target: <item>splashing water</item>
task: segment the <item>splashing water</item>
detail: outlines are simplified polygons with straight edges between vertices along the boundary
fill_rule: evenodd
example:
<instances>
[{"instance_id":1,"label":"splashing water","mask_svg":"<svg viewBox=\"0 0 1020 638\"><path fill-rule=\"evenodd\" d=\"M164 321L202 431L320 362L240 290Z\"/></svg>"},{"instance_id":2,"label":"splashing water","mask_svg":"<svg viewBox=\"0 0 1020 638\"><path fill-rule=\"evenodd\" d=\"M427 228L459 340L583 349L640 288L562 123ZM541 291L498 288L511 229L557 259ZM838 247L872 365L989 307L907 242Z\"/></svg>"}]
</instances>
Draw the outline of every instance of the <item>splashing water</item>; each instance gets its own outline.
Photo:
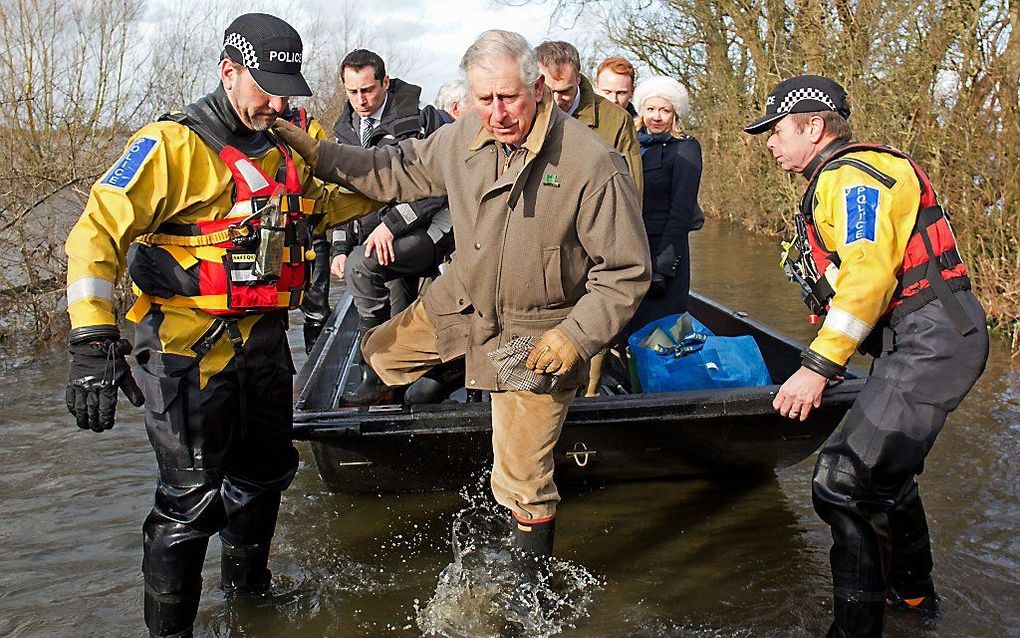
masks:
<instances>
[{"instance_id":1,"label":"splashing water","mask_svg":"<svg viewBox=\"0 0 1020 638\"><path fill-rule=\"evenodd\" d=\"M488 476L484 475L460 491L469 504L454 516L452 536L454 559L440 574L434 595L422 608L416 606L418 627L427 636L441 636L445 638L503 638L509 636L549 637L576 626L577 621L588 616L588 609L605 583L582 566L560 558L535 558L523 556L511 546L507 510L491 501L487 494Z\"/></svg>"}]
</instances>

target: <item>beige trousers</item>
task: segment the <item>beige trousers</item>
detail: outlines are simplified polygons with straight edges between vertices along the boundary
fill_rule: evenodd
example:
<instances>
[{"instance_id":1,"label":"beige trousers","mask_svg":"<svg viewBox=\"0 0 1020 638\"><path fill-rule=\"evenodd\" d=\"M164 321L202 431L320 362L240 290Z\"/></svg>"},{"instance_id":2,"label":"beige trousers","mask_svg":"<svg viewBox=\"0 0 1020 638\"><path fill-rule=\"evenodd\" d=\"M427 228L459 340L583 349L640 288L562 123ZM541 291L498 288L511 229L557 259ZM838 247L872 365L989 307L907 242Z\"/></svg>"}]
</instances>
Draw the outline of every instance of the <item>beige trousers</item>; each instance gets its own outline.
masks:
<instances>
[{"instance_id":1,"label":"beige trousers","mask_svg":"<svg viewBox=\"0 0 1020 638\"><path fill-rule=\"evenodd\" d=\"M554 515L560 498L553 479L554 464L553 451L575 391L567 390L546 394L527 392L491 392L493 464L491 486L496 501L509 508L521 519L541 518ZM436 349L436 330L420 299L392 319L368 332L362 344L363 357L387 385L396 386L410 384L442 361Z\"/></svg>"},{"instance_id":2,"label":"beige trousers","mask_svg":"<svg viewBox=\"0 0 1020 638\"><path fill-rule=\"evenodd\" d=\"M584 397L595 397L599 396L599 383L608 350L603 350L592 357L590 363L589 376Z\"/></svg>"}]
</instances>

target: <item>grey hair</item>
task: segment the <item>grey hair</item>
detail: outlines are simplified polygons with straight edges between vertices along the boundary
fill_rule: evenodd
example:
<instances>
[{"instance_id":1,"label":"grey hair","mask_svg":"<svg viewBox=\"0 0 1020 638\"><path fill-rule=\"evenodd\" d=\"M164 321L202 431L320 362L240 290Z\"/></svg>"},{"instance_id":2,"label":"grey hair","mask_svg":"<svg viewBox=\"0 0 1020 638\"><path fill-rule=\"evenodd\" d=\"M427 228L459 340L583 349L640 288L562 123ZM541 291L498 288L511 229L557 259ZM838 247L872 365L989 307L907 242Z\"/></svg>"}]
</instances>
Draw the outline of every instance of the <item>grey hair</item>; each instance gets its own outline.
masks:
<instances>
[{"instance_id":1,"label":"grey hair","mask_svg":"<svg viewBox=\"0 0 1020 638\"><path fill-rule=\"evenodd\" d=\"M498 57L510 59L517 63L521 80L524 85L531 86L537 82L540 76L536 53L523 36L514 32L494 29L483 32L465 52L459 66L461 72L465 79L465 85L468 86L467 78L470 70L475 67L487 68L491 58Z\"/></svg>"},{"instance_id":2,"label":"grey hair","mask_svg":"<svg viewBox=\"0 0 1020 638\"><path fill-rule=\"evenodd\" d=\"M467 95L467 90L464 81L457 81L447 83L441 86L437 93L435 100L435 106L440 109L449 112L455 102L464 105Z\"/></svg>"}]
</instances>

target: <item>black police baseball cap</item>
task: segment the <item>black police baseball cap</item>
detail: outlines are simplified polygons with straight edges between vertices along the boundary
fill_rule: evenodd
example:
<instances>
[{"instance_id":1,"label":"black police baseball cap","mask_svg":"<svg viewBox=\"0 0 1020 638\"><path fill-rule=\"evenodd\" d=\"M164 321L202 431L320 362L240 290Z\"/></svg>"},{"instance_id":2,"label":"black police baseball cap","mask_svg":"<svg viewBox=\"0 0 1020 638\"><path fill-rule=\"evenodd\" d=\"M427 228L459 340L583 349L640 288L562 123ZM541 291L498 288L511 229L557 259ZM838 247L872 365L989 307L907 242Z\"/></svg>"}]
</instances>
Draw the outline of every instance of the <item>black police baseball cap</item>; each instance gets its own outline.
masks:
<instances>
[{"instance_id":1,"label":"black police baseball cap","mask_svg":"<svg viewBox=\"0 0 1020 638\"><path fill-rule=\"evenodd\" d=\"M225 31L223 46L228 58L246 67L259 87L269 95L281 97L302 96L311 96L312 92L301 74L301 68L303 48L301 38L295 29L278 17L261 13L249 13L237 17Z\"/></svg>"},{"instance_id":2,"label":"black police baseball cap","mask_svg":"<svg viewBox=\"0 0 1020 638\"><path fill-rule=\"evenodd\" d=\"M792 113L805 113L827 111L834 111L846 118L850 117L850 109L847 99L847 92L841 85L829 78L813 75L801 75L786 80L778 84L770 93L767 99L765 115L746 126L743 130L750 134L759 134L769 129L773 123Z\"/></svg>"}]
</instances>

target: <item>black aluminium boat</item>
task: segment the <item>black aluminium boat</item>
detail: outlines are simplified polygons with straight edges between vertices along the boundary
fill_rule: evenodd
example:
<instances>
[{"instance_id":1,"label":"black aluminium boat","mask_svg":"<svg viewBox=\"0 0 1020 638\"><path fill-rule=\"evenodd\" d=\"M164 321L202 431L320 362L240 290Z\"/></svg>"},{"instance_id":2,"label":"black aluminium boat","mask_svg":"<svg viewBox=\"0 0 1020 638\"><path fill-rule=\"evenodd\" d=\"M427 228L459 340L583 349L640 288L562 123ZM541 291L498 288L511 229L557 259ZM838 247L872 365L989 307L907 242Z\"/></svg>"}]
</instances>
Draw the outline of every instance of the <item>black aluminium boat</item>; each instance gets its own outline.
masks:
<instances>
[{"instance_id":1,"label":"black aluminium boat","mask_svg":"<svg viewBox=\"0 0 1020 638\"><path fill-rule=\"evenodd\" d=\"M812 411L808 421L800 422L781 417L770 406L779 386L647 394L621 394L574 400L555 451L558 484L582 481L609 482L725 472L763 473L799 462L811 454L831 433L854 401L864 382L864 373L851 367L846 381L826 391L821 408ZM489 402L454 402L417 406L385 405L362 408L337 407L344 389L359 383L357 315L350 295L344 295L295 382L294 438L311 442L320 476L330 490L342 492L422 491L460 487L491 463ZM802 345L766 326L692 291L689 312L720 336L753 335L774 381L785 379L799 367Z\"/></svg>"}]
</instances>

